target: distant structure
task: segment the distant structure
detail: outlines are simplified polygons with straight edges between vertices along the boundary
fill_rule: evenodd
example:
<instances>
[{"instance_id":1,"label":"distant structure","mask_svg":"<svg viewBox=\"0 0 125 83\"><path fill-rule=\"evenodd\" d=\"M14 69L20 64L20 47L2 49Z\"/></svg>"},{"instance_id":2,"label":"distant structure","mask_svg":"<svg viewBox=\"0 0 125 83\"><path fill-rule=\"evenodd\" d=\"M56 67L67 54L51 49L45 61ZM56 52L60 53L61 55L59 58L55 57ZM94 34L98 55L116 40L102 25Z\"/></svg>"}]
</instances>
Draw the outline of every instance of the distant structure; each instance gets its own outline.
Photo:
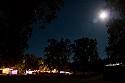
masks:
<instances>
[{"instance_id":1,"label":"distant structure","mask_svg":"<svg viewBox=\"0 0 125 83\"><path fill-rule=\"evenodd\" d=\"M124 78L125 76L125 65L121 63L116 63L114 64L110 64L104 65L103 76L104 80L125 80Z\"/></svg>"},{"instance_id":2,"label":"distant structure","mask_svg":"<svg viewBox=\"0 0 125 83\"><path fill-rule=\"evenodd\" d=\"M4 74L7 75L5 74L10 75L18 74L18 70L14 67L10 67L12 68L0 68L0 74Z\"/></svg>"},{"instance_id":3,"label":"distant structure","mask_svg":"<svg viewBox=\"0 0 125 83\"><path fill-rule=\"evenodd\" d=\"M104 66L118 66L122 65L122 63L118 63L112 64L111 63Z\"/></svg>"}]
</instances>

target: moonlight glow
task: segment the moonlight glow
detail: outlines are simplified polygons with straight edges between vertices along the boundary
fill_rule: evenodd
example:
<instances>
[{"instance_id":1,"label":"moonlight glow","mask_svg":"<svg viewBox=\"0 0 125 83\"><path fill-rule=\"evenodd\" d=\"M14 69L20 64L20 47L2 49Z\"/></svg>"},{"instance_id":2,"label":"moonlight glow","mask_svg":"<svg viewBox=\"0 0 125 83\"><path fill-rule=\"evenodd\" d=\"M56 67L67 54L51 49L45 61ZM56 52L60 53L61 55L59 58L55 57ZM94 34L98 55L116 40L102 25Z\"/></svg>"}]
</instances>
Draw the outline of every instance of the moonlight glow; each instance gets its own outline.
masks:
<instances>
[{"instance_id":1,"label":"moonlight glow","mask_svg":"<svg viewBox=\"0 0 125 83\"><path fill-rule=\"evenodd\" d=\"M109 12L107 11L101 11L99 15L100 19L104 20L108 18L109 16Z\"/></svg>"}]
</instances>

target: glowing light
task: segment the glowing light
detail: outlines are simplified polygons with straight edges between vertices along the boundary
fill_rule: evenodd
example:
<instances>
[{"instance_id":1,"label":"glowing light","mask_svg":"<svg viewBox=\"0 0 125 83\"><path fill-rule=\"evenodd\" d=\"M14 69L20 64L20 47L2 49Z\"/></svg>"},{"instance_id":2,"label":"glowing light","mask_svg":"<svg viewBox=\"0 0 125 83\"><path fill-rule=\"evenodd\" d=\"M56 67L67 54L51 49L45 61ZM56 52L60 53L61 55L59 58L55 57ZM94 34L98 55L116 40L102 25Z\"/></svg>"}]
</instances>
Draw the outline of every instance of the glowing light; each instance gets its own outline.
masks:
<instances>
[{"instance_id":1,"label":"glowing light","mask_svg":"<svg viewBox=\"0 0 125 83\"><path fill-rule=\"evenodd\" d=\"M100 19L104 20L108 18L109 16L109 11L105 10L104 10L100 12L99 15Z\"/></svg>"},{"instance_id":2,"label":"glowing light","mask_svg":"<svg viewBox=\"0 0 125 83\"><path fill-rule=\"evenodd\" d=\"M18 72L18 70L12 70L12 74L17 74Z\"/></svg>"},{"instance_id":3,"label":"glowing light","mask_svg":"<svg viewBox=\"0 0 125 83\"><path fill-rule=\"evenodd\" d=\"M34 71L30 70L26 71L26 74L33 74Z\"/></svg>"},{"instance_id":4,"label":"glowing light","mask_svg":"<svg viewBox=\"0 0 125 83\"><path fill-rule=\"evenodd\" d=\"M60 71L60 73L65 73L65 71Z\"/></svg>"},{"instance_id":5,"label":"glowing light","mask_svg":"<svg viewBox=\"0 0 125 83\"><path fill-rule=\"evenodd\" d=\"M104 66L117 66L123 64L121 63L117 63L115 64L108 64Z\"/></svg>"}]
</instances>

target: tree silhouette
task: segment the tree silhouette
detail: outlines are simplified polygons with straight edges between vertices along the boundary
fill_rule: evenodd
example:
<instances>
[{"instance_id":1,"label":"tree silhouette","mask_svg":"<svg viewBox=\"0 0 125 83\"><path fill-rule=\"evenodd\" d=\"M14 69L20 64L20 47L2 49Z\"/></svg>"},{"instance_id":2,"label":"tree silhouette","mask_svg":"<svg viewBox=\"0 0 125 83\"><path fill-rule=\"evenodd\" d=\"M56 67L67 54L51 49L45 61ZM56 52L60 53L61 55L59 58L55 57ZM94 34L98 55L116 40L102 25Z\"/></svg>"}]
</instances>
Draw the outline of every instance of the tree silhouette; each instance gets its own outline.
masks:
<instances>
[{"instance_id":1,"label":"tree silhouette","mask_svg":"<svg viewBox=\"0 0 125 83\"><path fill-rule=\"evenodd\" d=\"M124 44L125 40L125 31L124 27L125 25L125 21L120 19L113 19L113 21L110 21L109 25L106 27L108 27L108 31L107 31L109 35L108 40L109 38L109 43L108 41L109 45L106 49L106 50L112 61L113 62L120 62L118 61L123 62L125 58L124 54L125 54L124 50L125 48L125 42Z\"/></svg>"},{"instance_id":2,"label":"tree silhouette","mask_svg":"<svg viewBox=\"0 0 125 83\"><path fill-rule=\"evenodd\" d=\"M48 44L49 42L48 47L45 48L45 51L46 55L45 53L46 60L50 69L53 69L50 67L57 68L60 72L61 69L65 69L67 67L70 54L71 53L70 49L69 45L70 47L70 40L66 39L67 40L62 39L59 41L58 41L54 39L49 39L48 42Z\"/></svg>"},{"instance_id":3,"label":"tree silhouette","mask_svg":"<svg viewBox=\"0 0 125 83\"><path fill-rule=\"evenodd\" d=\"M107 24L108 31L106 32L109 34L108 41L108 46L106 48L107 54L111 62L115 63L118 62L125 62L125 4L124 6L125 2L124 0L107 0L108 6L110 9L116 11L114 12L119 12L119 18L112 18Z\"/></svg>"},{"instance_id":4,"label":"tree silhouette","mask_svg":"<svg viewBox=\"0 0 125 83\"><path fill-rule=\"evenodd\" d=\"M45 25L46 23L50 23L52 19L54 19L57 15L58 10L63 6L63 0L3 0L1 1L0 2L0 58L5 61L2 63L6 64L13 65L17 63L22 57L22 55L27 48L28 48L28 44L27 42L30 37L32 34L32 24L38 22L36 21L40 21L41 23L41 27Z\"/></svg>"},{"instance_id":5,"label":"tree silhouette","mask_svg":"<svg viewBox=\"0 0 125 83\"><path fill-rule=\"evenodd\" d=\"M80 68L80 71L83 71L84 70L87 65L88 67L88 63L91 62L93 62L98 59L98 54L96 44L97 46L97 42L96 39L92 39L86 38L83 37L83 38L75 40L74 41L74 48L73 46L74 52L74 57L73 58L75 62L73 63L76 64L78 71Z\"/></svg>"},{"instance_id":6,"label":"tree silhouette","mask_svg":"<svg viewBox=\"0 0 125 83\"><path fill-rule=\"evenodd\" d=\"M39 67L38 60L36 56L31 54L26 54L24 57L23 63L25 64L25 68L26 70L30 69L34 70L35 69L39 69Z\"/></svg>"}]
</instances>

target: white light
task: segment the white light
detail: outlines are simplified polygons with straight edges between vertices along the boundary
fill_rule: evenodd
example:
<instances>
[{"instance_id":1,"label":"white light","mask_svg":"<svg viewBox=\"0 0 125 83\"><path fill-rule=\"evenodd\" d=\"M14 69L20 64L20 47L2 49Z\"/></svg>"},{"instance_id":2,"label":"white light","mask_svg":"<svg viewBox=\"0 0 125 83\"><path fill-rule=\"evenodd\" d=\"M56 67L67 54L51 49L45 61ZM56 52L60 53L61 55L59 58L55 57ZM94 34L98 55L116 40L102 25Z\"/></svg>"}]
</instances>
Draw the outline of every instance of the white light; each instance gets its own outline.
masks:
<instances>
[{"instance_id":1,"label":"white light","mask_svg":"<svg viewBox=\"0 0 125 83\"><path fill-rule=\"evenodd\" d=\"M123 64L121 63L117 63L115 64L108 64L104 66L117 66Z\"/></svg>"},{"instance_id":2,"label":"white light","mask_svg":"<svg viewBox=\"0 0 125 83\"><path fill-rule=\"evenodd\" d=\"M105 10L104 10L100 12L99 17L100 19L104 20L108 18L109 16L109 11Z\"/></svg>"},{"instance_id":3,"label":"white light","mask_svg":"<svg viewBox=\"0 0 125 83\"><path fill-rule=\"evenodd\" d=\"M26 74L33 74L34 71L28 70L30 71L26 71Z\"/></svg>"},{"instance_id":4,"label":"white light","mask_svg":"<svg viewBox=\"0 0 125 83\"><path fill-rule=\"evenodd\" d=\"M17 74L18 70L12 70L12 74Z\"/></svg>"},{"instance_id":5,"label":"white light","mask_svg":"<svg viewBox=\"0 0 125 83\"><path fill-rule=\"evenodd\" d=\"M60 73L65 73L65 71L60 71Z\"/></svg>"}]
</instances>

